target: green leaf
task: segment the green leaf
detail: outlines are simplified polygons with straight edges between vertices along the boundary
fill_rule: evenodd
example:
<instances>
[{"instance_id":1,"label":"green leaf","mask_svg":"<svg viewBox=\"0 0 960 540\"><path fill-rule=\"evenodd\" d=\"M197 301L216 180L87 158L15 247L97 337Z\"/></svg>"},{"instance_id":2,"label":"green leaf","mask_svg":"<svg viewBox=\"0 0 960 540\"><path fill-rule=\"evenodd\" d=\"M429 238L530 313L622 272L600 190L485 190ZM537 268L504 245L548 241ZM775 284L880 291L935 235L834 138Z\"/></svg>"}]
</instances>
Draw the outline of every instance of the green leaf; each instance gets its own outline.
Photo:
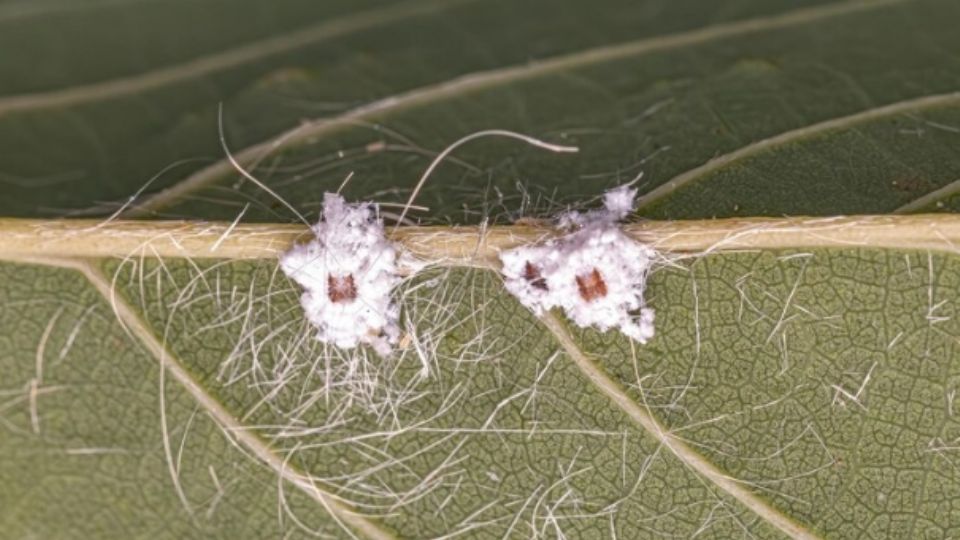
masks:
<instances>
[{"instance_id":1,"label":"green leaf","mask_svg":"<svg viewBox=\"0 0 960 540\"><path fill-rule=\"evenodd\" d=\"M399 291L407 334L400 353L384 360L367 351L337 351L316 342L300 311L297 287L278 274L275 259L145 258L140 254L165 252L166 238L177 233L196 255L207 252L229 226L200 225L143 239L156 225L74 225L72 231L35 223L32 246L53 247L61 238L101 258L43 259L40 252L28 263L11 224L3 251L26 262L3 264L5 355L3 495L4 521L16 535L62 536L78 527L69 515L36 520L52 507L99 508L104 518L84 521L84 535L112 537L150 528L150 536L356 534L361 537L510 536L753 536L757 537L950 536L956 527L953 445L960 425L954 419L956 336L952 299L960 286L960 269L950 247L958 238L955 218L746 223L738 230L721 230L722 222L635 231L658 246L680 248L684 235L721 251L683 256L652 275L647 296L658 314L656 338L642 347L616 334L572 329L556 313L537 319L504 292L494 272L458 266L434 269L411 279ZM104 258L97 237L143 246L122 258ZM779 242L783 248L742 252L743 243L724 246L715 235L734 239L751 233L756 246ZM267 227L245 228L231 241L240 247L255 236L281 238ZM425 251L438 232L425 230L401 238ZM891 224L926 251L911 251L888 233ZM851 234L861 237L860 247L834 248L848 242ZM207 249L190 243L206 233Z\"/></svg>"},{"instance_id":2,"label":"green leaf","mask_svg":"<svg viewBox=\"0 0 960 540\"><path fill-rule=\"evenodd\" d=\"M482 0L377 2L272 2L269 7L246 0L197 3L177 0L157 4L93 3L82 8L51 2L8 5L0 16L0 50L16 50L31 42L31 55L5 55L0 62L0 142L4 191L0 215L37 216L110 213L155 175L139 210L127 215L232 219L250 202L247 220L290 221L294 217L260 189L242 180L225 160L218 141L216 110L222 102L227 142L245 164L308 215L315 217L323 191L335 189L352 172L348 195L402 203L431 158L451 142L476 130L502 127L581 146L579 156L556 156L494 139L472 143L438 171L417 202L430 207L427 222L476 222L484 217L511 218L522 205L527 215L548 212L645 173L639 187L658 196L643 203L641 214L661 218L888 212L903 207L960 179L958 153L958 35L954 26L960 7L950 0L753 1L704 4L696 0L568 2L559 10L552 1ZM683 184L666 198L657 187ZM925 205L950 204L948 192Z\"/></svg>"},{"instance_id":3,"label":"green leaf","mask_svg":"<svg viewBox=\"0 0 960 540\"><path fill-rule=\"evenodd\" d=\"M554 154L493 138L472 141L439 167L416 201L430 209L413 217L426 223L467 224L546 216L639 176L640 216L666 219L952 210L959 202L960 83L958 3L947 0L746 1L706 3L694 0L570 2L492 0L112 2L39 1L0 4L0 50L23 53L0 55L0 216L189 217L194 223L0 220L0 534L12 538L563 537L950 538L960 534L956 399L960 220L941 216L640 223L628 230L661 250L666 261L651 276L646 295L657 314L655 339L645 345L569 325L558 312L535 318L503 290L494 263L497 250L542 237L548 230L523 226L408 228L393 233L408 250L437 264L398 289L405 335L394 357L324 348L302 316L297 287L277 271L276 256L303 232L285 206L238 174L220 148L218 110L222 104L224 140L238 161L311 220L324 192L344 187L347 196L403 204L429 162L450 143L481 129L510 129L581 148L577 154Z\"/></svg>"}]
</instances>

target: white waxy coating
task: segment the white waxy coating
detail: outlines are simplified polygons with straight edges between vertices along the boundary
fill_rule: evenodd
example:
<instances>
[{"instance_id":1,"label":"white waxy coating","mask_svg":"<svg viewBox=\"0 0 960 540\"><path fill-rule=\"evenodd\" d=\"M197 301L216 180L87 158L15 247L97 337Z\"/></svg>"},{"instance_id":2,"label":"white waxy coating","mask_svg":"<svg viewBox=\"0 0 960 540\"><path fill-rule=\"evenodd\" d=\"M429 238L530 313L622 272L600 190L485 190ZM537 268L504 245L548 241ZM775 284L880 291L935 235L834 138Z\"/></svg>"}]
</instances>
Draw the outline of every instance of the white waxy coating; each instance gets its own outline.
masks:
<instances>
[{"instance_id":1,"label":"white waxy coating","mask_svg":"<svg viewBox=\"0 0 960 540\"><path fill-rule=\"evenodd\" d=\"M374 206L369 203L348 204L338 194L326 193L320 222L312 227L316 238L305 244L297 245L280 257L280 266L284 273L304 288L301 301L306 317L318 329L317 340L343 348L351 348L368 343L382 356L389 354L399 335L399 308L391 299L391 291L400 281L397 271L397 252L386 238L382 221L376 217Z\"/></svg>"},{"instance_id":2,"label":"white waxy coating","mask_svg":"<svg viewBox=\"0 0 960 540\"><path fill-rule=\"evenodd\" d=\"M617 328L628 337L644 343L654 335L654 310L645 307L643 295L647 276L655 255L653 249L630 238L616 224L632 210L637 190L622 186L606 193L604 197L605 209L583 213L568 213L560 218L561 226L576 227L575 231L539 245L524 246L500 253L506 288L523 304L538 315L555 307L562 308L567 316L580 327L594 327L602 331Z\"/></svg>"}]
</instances>

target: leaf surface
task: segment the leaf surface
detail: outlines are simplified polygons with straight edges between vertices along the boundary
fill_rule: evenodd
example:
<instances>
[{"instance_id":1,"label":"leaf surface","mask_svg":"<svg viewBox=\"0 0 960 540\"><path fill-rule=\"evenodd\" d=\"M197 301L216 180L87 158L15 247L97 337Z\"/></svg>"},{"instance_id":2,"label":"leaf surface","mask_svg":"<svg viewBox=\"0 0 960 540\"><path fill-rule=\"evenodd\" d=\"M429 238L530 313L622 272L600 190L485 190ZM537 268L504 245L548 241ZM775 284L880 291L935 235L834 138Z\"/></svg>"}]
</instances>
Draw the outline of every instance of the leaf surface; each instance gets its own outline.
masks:
<instances>
[{"instance_id":1,"label":"leaf surface","mask_svg":"<svg viewBox=\"0 0 960 540\"><path fill-rule=\"evenodd\" d=\"M954 319L960 282L953 218L844 221L844 229L810 221L745 222L752 230L705 240L731 222L638 226L672 261L652 274L646 296L657 313L656 336L648 345L572 327L557 312L538 319L510 298L483 257L475 229L420 229L419 255L457 259L406 281L400 290L404 330L401 351L391 358L324 348L302 318L296 286L278 272L274 255L300 233L286 226L232 227L229 221L287 223L295 218L267 193L239 177L219 147L218 105L222 104L225 140L242 164L313 220L322 196L353 173L347 195L402 204L427 164L448 144L479 129L511 129L581 148L576 155L556 155L491 138L470 143L439 167L418 199L423 223L477 223L547 215L639 176L640 216L665 219L953 210L960 187L957 3L946 0L570 2L484 0L377 2L97 1L75 4L46 1L0 5L0 50L33 50L0 57L0 216L108 215L130 201L122 217L180 217L225 223L95 226L74 237L57 223L0 221L0 528L2 537L172 538L302 537L415 538L690 538L950 538L960 534L956 456L957 324ZM491 238L533 238L542 230L492 229ZM749 239L777 226L789 233L750 245Z\"/></svg>"},{"instance_id":2,"label":"leaf surface","mask_svg":"<svg viewBox=\"0 0 960 540\"><path fill-rule=\"evenodd\" d=\"M580 146L579 156L557 156L495 140L476 141L439 169L418 200L432 210L421 217L428 222L464 222L542 214L644 173L642 192L657 194L639 210L648 217L668 218L889 212L957 181L957 62L956 3L948 0L755 1L706 6L694 1L571 3L557 10L553 3L488 0L323 3L283 0L266 8L254 2L92 3L84 9L52 3L8 6L0 46L12 51L29 36L51 36L32 55L6 55L0 66L0 144L4 150L2 215L26 216L109 214L153 177L132 215L232 219L249 203L247 220L290 221L294 217L260 189L243 182L225 159L217 137L217 106L222 102L227 143L255 173L307 215L315 216L324 190L334 189L352 172L349 194L403 203L423 168L448 143L482 128L512 129ZM917 209L950 205L946 194Z\"/></svg>"},{"instance_id":3,"label":"leaf surface","mask_svg":"<svg viewBox=\"0 0 960 540\"><path fill-rule=\"evenodd\" d=\"M955 336L952 299L959 284L953 254L882 247L790 249L786 247L755 252L725 251L681 260L652 274L647 296L658 315L656 338L642 347L618 336L571 328L556 314L538 320L505 294L494 273L460 267L433 270L408 282L401 290L407 346L390 359L323 348L301 317L296 287L278 274L274 260L130 257L90 262L7 264L6 297L37 306L4 321L12 355L5 449L9 497L24 501L5 517L24 531L38 532L31 518L45 499L21 497L41 469L64 504L99 504L122 516L89 529L107 537L129 526L142 531L143 508L180 517L175 526L157 529L157 535L229 534L230 511L266 498L276 502L254 527L297 535L317 530L342 535L341 525L363 537L512 536L659 536L848 537L865 531L884 536L950 535L954 528L952 462ZM35 456L37 448L92 464L76 491L57 486L62 470ZM141 479L128 498L156 500L121 511L114 492L100 491L105 470L122 479ZM61 535L71 520L50 520L42 531ZM144 387L136 409L126 404L132 383ZM153 466L124 469L131 453ZM129 436L128 421L146 432ZM107 346L118 351L102 366ZM56 302L45 297L63 289Z\"/></svg>"}]
</instances>

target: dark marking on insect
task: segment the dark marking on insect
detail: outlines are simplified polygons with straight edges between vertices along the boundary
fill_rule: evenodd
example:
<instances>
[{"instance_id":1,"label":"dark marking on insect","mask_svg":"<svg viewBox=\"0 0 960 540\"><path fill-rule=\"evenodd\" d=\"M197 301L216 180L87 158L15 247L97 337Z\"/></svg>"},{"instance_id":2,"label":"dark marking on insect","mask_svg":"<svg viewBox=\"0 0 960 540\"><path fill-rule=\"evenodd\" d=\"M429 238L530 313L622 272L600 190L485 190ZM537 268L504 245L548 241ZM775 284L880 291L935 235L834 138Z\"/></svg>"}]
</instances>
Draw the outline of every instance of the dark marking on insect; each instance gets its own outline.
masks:
<instances>
[{"instance_id":1,"label":"dark marking on insect","mask_svg":"<svg viewBox=\"0 0 960 540\"><path fill-rule=\"evenodd\" d=\"M581 296L585 301L589 302L607 295L607 287L600 272L595 267L590 273L576 276L576 281Z\"/></svg>"},{"instance_id":2,"label":"dark marking on insect","mask_svg":"<svg viewBox=\"0 0 960 540\"><path fill-rule=\"evenodd\" d=\"M538 268L528 261L525 266L523 277L534 287L546 291L549 289L545 280L542 276Z\"/></svg>"},{"instance_id":3,"label":"dark marking on insect","mask_svg":"<svg viewBox=\"0 0 960 540\"><path fill-rule=\"evenodd\" d=\"M349 302L353 300L357 297L357 289L352 274L348 274L344 277L339 277L329 274L328 277L328 296L331 302L336 303L345 302Z\"/></svg>"}]
</instances>

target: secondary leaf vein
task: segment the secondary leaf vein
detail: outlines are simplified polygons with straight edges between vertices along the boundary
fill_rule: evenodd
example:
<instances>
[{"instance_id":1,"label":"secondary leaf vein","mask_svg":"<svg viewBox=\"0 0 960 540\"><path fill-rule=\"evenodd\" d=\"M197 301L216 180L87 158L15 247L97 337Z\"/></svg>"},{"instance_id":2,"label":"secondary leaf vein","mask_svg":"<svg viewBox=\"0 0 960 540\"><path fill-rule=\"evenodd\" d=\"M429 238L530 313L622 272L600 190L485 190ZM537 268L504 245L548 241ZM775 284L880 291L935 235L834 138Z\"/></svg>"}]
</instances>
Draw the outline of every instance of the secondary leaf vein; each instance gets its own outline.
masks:
<instances>
[{"instance_id":1,"label":"secondary leaf vein","mask_svg":"<svg viewBox=\"0 0 960 540\"><path fill-rule=\"evenodd\" d=\"M245 167L251 167L270 154L379 116L479 90L570 69L747 34L769 31L905 2L911 0L855 0L841 3L797 10L781 14L713 25L692 30L590 49L539 61L469 74L374 101L331 118L306 122L271 139L243 149L234 154L237 163ZM122 216L131 218L148 216L174 203L184 197L229 175L234 169L229 160L223 159L196 172L174 185L149 197L138 205L127 210Z\"/></svg>"},{"instance_id":2,"label":"secondary leaf vein","mask_svg":"<svg viewBox=\"0 0 960 540\"><path fill-rule=\"evenodd\" d=\"M390 540L395 537L377 524L356 512L346 504L319 488L310 476L297 470L274 452L266 443L239 422L237 418L204 389L183 366L180 362L154 334L148 325L125 300L116 295L109 280L90 262L68 259L27 260L31 262L40 263L76 270L84 276L112 307L120 322L183 388L220 426L245 448L285 480L299 489L323 507L336 522L367 538L375 540Z\"/></svg>"},{"instance_id":3,"label":"secondary leaf vein","mask_svg":"<svg viewBox=\"0 0 960 540\"><path fill-rule=\"evenodd\" d=\"M131 95L207 75L281 54L330 39L371 28L401 19L426 14L476 0L412 0L327 21L273 38L266 39L171 66L131 76L118 78L97 83L51 91L11 96L0 98L0 116L5 114L57 107L64 107Z\"/></svg>"},{"instance_id":4,"label":"secondary leaf vein","mask_svg":"<svg viewBox=\"0 0 960 540\"><path fill-rule=\"evenodd\" d=\"M629 397L624 389L599 367L582 351L561 321L552 312L540 317L543 323L589 381L634 421L685 464L711 483L734 498L763 519L792 538L797 539L814 539L818 537L758 497L737 480L728 476L668 431L646 410Z\"/></svg>"},{"instance_id":5,"label":"secondary leaf vein","mask_svg":"<svg viewBox=\"0 0 960 540\"><path fill-rule=\"evenodd\" d=\"M900 114L939 107L960 105L960 91L942 94L929 95L892 103L858 112L851 115L831 119L785 132L775 136L752 143L733 151L714 158L704 164L677 175L665 183L638 198L636 208L642 209L664 199L676 191L738 161L787 144L833 131ZM904 211L909 212L912 205L908 205Z\"/></svg>"}]
</instances>

